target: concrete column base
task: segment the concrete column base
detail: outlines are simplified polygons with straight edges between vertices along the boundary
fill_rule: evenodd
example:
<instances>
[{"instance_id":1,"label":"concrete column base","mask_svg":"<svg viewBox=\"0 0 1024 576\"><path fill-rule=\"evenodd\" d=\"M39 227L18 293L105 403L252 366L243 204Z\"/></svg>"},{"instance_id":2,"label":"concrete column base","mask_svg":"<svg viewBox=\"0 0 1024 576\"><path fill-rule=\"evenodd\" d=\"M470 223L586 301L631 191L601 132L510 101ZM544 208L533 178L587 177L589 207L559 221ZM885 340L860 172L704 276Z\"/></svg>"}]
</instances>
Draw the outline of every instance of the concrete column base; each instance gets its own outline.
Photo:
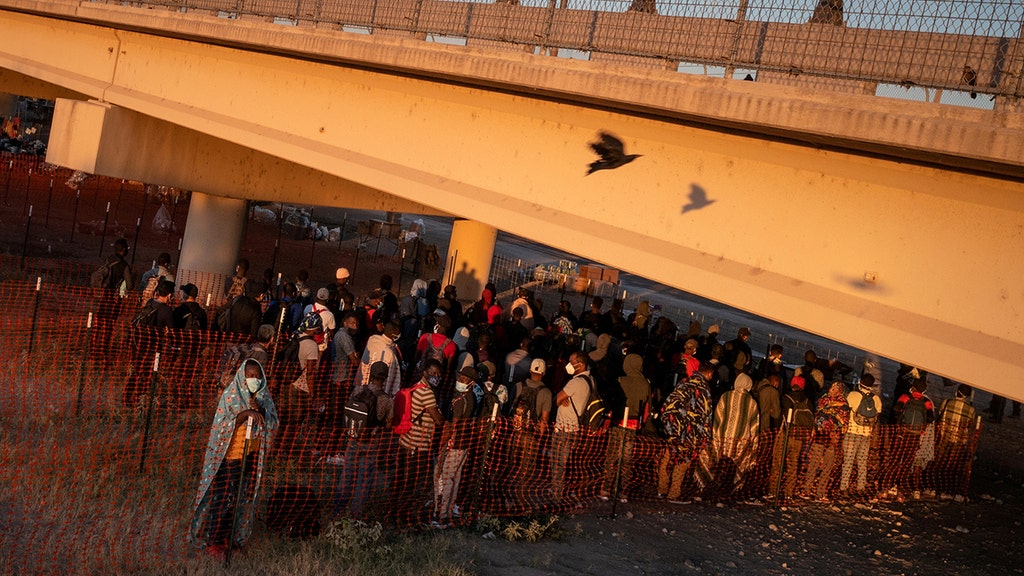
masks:
<instances>
[{"instance_id":1,"label":"concrete column base","mask_svg":"<svg viewBox=\"0 0 1024 576\"><path fill-rule=\"evenodd\" d=\"M215 305L223 301L226 281L233 275L244 233L247 217L247 204L245 200L215 196L193 191L191 199L187 223L183 237L181 256L177 276L178 284L193 283L199 287L198 301L205 306L208 301Z\"/></svg>"},{"instance_id":2,"label":"concrete column base","mask_svg":"<svg viewBox=\"0 0 1024 576\"><path fill-rule=\"evenodd\" d=\"M497 229L479 222L468 220L456 220L453 225L443 277L446 284L454 284L461 300L477 300L483 288L488 281L497 235Z\"/></svg>"}]
</instances>

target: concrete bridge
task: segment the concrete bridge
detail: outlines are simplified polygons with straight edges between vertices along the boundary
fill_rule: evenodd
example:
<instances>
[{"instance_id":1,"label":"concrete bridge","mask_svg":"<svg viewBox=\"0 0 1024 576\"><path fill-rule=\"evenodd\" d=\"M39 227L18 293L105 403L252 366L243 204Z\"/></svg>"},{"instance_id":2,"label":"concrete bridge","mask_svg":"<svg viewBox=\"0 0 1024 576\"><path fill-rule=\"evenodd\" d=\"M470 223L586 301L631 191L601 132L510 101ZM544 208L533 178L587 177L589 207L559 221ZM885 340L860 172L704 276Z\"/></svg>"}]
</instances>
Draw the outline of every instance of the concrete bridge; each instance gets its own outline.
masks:
<instances>
[{"instance_id":1,"label":"concrete bridge","mask_svg":"<svg viewBox=\"0 0 1024 576\"><path fill-rule=\"evenodd\" d=\"M425 0L308 0L286 3L211 0L113 4L67 1L0 0L5 42L0 49L0 90L59 99L48 161L90 172L195 190L182 257L183 272L230 272L240 242L247 198L459 216L452 239L457 277L465 296L486 280L497 228L1016 399L1024 399L1024 112L1020 102L1024 64L1019 24L993 37L852 26L850 12L807 22L754 20L746 13L711 17L686 12L686 5L634 3L632 12L545 5L486 4ZM879 83L978 93L978 98L994 98L992 111L875 97ZM594 156L587 146L600 130L617 134L640 159L620 168L584 176ZM705 78L676 72L682 62L720 65L729 79ZM757 76L755 83L730 78L747 69Z\"/></svg>"}]
</instances>

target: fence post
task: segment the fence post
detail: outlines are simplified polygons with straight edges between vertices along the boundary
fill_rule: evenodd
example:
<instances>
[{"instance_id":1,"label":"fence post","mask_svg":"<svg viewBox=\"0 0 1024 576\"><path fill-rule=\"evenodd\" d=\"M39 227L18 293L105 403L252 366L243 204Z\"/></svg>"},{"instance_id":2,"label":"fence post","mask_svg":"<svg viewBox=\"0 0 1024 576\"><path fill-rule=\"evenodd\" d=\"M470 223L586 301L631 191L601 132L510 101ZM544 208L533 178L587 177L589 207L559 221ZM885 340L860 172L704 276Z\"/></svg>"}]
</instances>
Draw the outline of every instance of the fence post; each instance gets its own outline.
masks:
<instances>
[{"instance_id":1,"label":"fence post","mask_svg":"<svg viewBox=\"0 0 1024 576\"><path fill-rule=\"evenodd\" d=\"M147 402L146 420L143 439L142 450L140 461L139 472L143 473L144 471L148 448L152 419L152 413L158 378L158 369L160 356L160 352L156 352L154 358L152 373L149 394Z\"/></svg>"},{"instance_id":2,"label":"fence post","mask_svg":"<svg viewBox=\"0 0 1024 576\"><path fill-rule=\"evenodd\" d=\"M47 204L46 215L44 226L48 229L49 218L51 209L54 179L52 177L50 180Z\"/></svg>"},{"instance_id":3,"label":"fence post","mask_svg":"<svg viewBox=\"0 0 1024 576\"><path fill-rule=\"evenodd\" d=\"M628 406L624 409L624 413L619 432L620 438L619 451L616 466L612 495L613 500L612 509L610 516L611 520L617 518L617 506L621 491L621 473L624 457L628 421L629 411Z\"/></svg>"},{"instance_id":4,"label":"fence post","mask_svg":"<svg viewBox=\"0 0 1024 576\"><path fill-rule=\"evenodd\" d=\"M79 206L80 198L80 190L76 190L76 196L74 209L73 214L73 220L70 235L69 242L73 242L75 229L77 226L77 218Z\"/></svg>"},{"instance_id":5,"label":"fence post","mask_svg":"<svg viewBox=\"0 0 1024 576\"><path fill-rule=\"evenodd\" d=\"M8 197L10 185L11 176L13 171L13 160L9 160L9 167L5 186L4 197L3 199L4 205L8 205Z\"/></svg>"},{"instance_id":6,"label":"fence post","mask_svg":"<svg viewBox=\"0 0 1024 576\"><path fill-rule=\"evenodd\" d=\"M101 233L101 238L99 250L101 257L102 255L103 249L105 242L106 233L109 221L110 213L110 203L108 200L106 207L105 217L104 222L103 229Z\"/></svg>"},{"instance_id":7,"label":"fence post","mask_svg":"<svg viewBox=\"0 0 1024 576\"><path fill-rule=\"evenodd\" d=\"M76 417L80 415L82 406L84 387L84 376L88 365L88 361L91 351L91 333L93 313L89 311L87 321L85 343L85 351L81 358L79 374L77 388L75 414Z\"/></svg>"},{"instance_id":8,"label":"fence post","mask_svg":"<svg viewBox=\"0 0 1024 576\"><path fill-rule=\"evenodd\" d=\"M135 257L138 251L138 241L140 233L141 223L141 216L137 220L136 230L131 252L132 252L131 266L134 271Z\"/></svg>"},{"instance_id":9,"label":"fence post","mask_svg":"<svg viewBox=\"0 0 1024 576\"><path fill-rule=\"evenodd\" d=\"M28 355L31 356L33 351L37 322L38 311L41 292L41 277L37 277L34 299L33 311L30 332L30 337L28 349Z\"/></svg>"},{"instance_id":10,"label":"fence post","mask_svg":"<svg viewBox=\"0 0 1024 576\"><path fill-rule=\"evenodd\" d=\"M33 206L29 204L28 211L28 217L26 222L25 235L23 242L23 247L20 265L20 269L24 271L27 252L27 246L29 238L33 210Z\"/></svg>"}]
</instances>

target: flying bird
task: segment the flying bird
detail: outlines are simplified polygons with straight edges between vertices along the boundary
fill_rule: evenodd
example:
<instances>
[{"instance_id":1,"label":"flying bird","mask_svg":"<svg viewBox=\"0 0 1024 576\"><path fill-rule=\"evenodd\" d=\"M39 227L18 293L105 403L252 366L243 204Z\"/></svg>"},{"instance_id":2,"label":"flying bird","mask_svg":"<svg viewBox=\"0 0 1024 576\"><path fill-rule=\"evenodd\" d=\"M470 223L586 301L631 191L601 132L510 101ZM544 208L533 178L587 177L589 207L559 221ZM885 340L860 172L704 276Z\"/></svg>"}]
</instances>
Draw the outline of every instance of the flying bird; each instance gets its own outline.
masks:
<instances>
[{"instance_id":1,"label":"flying bird","mask_svg":"<svg viewBox=\"0 0 1024 576\"><path fill-rule=\"evenodd\" d=\"M961 82L973 88L977 83L977 73L970 65L964 65ZM975 99L977 98L977 94L975 91L971 90L969 94L970 98Z\"/></svg>"},{"instance_id":2,"label":"flying bird","mask_svg":"<svg viewBox=\"0 0 1024 576\"><path fill-rule=\"evenodd\" d=\"M623 142L616 137L606 132L600 132L598 141L589 144L590 148L599 155L600 159L590 164L587 175L591 174L596 171L606 169L615 169L631 162L642 155L636 154L625 154Z\"/></svg>"},{"instance_id":3,"label":"flying bird","mask_svg":"<svg viewBox=\"0 0 1024 576\"><path fill-rule=\"evenodd\" d=\"M689 195L689 203L682 207L682 213L703 208L708 206L716 201L707 199L705 190L701 187L695 184L691 184L691 191Z\"/></svg>"}]
</instances>

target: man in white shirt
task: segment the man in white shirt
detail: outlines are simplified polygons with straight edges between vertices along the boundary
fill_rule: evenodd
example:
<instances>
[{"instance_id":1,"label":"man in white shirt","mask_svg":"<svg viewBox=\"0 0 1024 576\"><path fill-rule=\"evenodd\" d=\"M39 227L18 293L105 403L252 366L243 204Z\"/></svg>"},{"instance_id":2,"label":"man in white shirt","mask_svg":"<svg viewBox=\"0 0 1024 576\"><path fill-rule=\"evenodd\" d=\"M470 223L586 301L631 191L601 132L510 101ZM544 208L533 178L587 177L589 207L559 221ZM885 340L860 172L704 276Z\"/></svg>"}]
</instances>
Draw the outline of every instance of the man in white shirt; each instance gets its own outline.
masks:
<instances>
[{"instance_id":1,"label":"man in white shirt","mask_svg":"<svg viewBox=\"0 0 1024 576\"><path fill-rule=\"evenodd\" d=\"M556 397L557 408L552 441L552 472L551 487L553 499L556 504L561 502L563 495L566 468L572 451L579 437L579 416L586 407L589 397L592 382L589 373L588 358L585 353L578 351L571 354L565 371L573 377Z\"/></svg>"}]
</instances>

